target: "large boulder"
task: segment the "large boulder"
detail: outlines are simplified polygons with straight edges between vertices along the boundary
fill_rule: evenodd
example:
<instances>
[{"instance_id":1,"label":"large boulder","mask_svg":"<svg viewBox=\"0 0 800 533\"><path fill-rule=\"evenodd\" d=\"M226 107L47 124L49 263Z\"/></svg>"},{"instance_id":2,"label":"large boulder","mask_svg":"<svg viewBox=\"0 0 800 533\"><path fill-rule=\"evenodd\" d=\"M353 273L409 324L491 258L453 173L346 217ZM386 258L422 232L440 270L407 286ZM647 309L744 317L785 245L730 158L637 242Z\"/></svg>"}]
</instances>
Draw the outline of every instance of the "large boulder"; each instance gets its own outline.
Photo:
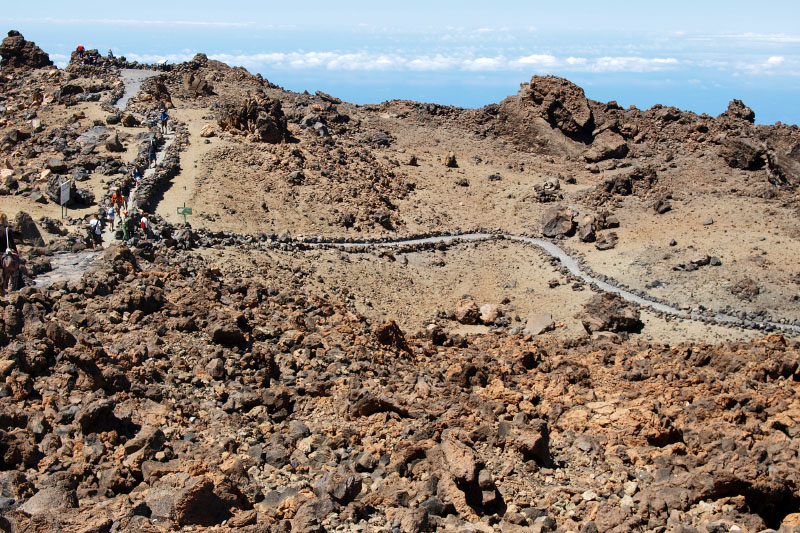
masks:
<instances>
[{"instance_id":1,"label":"large boulder","mask_svg":"<svg viewBox=\"0 0 800 533\"><path fill-rule=\"evenodd\" d=\"M586 161L592 163L615 158L623 158L628 154L629 148L622 136L610 130L605 130L596 136L591 146L584 155Z\"/></svg>"},{"instance_id":2,"label":"large boulder","mask_svg":"<svg viewBox=\"0 0 800 533\"><path fill-rule=\"evenodd\" d=\"M723 141L720 151L720 155L730 167L745 170L758 170L764 167L766 160L766 148L763 143L755 139L747 138L728 138Z\"/></svg>"},{"instance_id":3,"label":"large boulder","mask_svg":"<svg viewBox=\"0 0 800 533\"><path fill-rule=\"evenodd\" d=\"M544 236L553 238L554 237L567 236L572 234L575 227L575 223L574 219L575 213L571 208L562 206L556 206L548 210L543 217L543 227L542 232Z\"/></svg>"},{"instance_id":4,"label":"large boulder","mask_svg":"<svg viewBox=\"0 0 800 533\"><path fill-rule=\"evenodd\" d=\"M30 215L23 211L19 211L14 220L14 226L18 229L21 240L24 242L34 246L44 246L45 244L41 234L38 228Z\"/></svg>"},{"instance_id":5,"label":"large boulder","mask_svg":"<svg viewBox=\"0 0 800 533\"><path fill-rule=\"evenodd\" d=\"M522 330L524 335L536 336L542 333L553 329L555 324L554 323L551 314L545 313L531 313L527 318L525 328Z\"/></svg>"},{"instance_id":6,"label":"large boulder","mask_svg":"<svg viewBox=\"0 0 800 533\"><path fill-rule=\"evenodd\" d=\"M388 346L407 351L409 351L409 348L403 332L393 319L392 320L381 324L376 328L375 335L377 340L381 345Z\"/></svg>"},{"instance_id":7,"label":"large boulder","mask_svg":"<svg viewBox=\"0 0 800 533\"><path fill-rule=\"evenodd\" d=\"M221 107L217 118L218 124L223 131L230 131L253 134L258 141L276 144L289 138L287 126L287 120L284 114L279 100L266 98L260 99L251 98L244 102L237 102L229 103Z\"/></svg>"},{"instance_id":8,"label":"large boulder","mask_svg":"<svg viewBox=\"0 0 800 533\"><path fill-rule=\"evenodd\" d=\"M583 89L566 79L554 76L533 76L525 91L529 101L536 105L542 117L555 128L570 136L582 136L591 132L594 126L593 115L586 98Z\"/></svg>"},{"instance_id":9,"label":"large boulder","mask_svg":"<svg viewBox=\"0 0 800 533\"><path fill-rule=\"evenodd\" d=\"M471 325L478 324L480 317L480 311L475 301L471 298L463 298L457 303L455 311L455 317L458 322L467 325Z\"/></svg>"},{"instance_id":10,"label":"large boulder","mask_svg":"<svg viewBox=\"0 0 800 533\"><path fill-rule=\"evenodd\" d=\"M213 93L213 87L206 79L206 78L196 72L185 73L182 80L184 91L194 97L214 94Z\"/></svg>"},{"instance_id":11,"label":"large boulder","mask_svg":"<svg viewBox=\"0 0 800 533\"><path fill-rule=\"evenodd\" d=\"M117 132L114 132L114 134L108 137L105 143L105 146L108 151L117 153L126 151L124 147L120 140Z\"/></svg>"},{"instance_id":12,"label":"large boulder","mask_svg":"<svg viewBox=\"0 0 800 533\"><path fill-rule=\"evenodd\" d=\"M48 55L32 42L26 41L22 35L16 30L10 30L0 45L0 69L5 70L13 68L40 68L54 65Z\"/></svg>"},{"instance_id":13,"label":"large boulder","mask_svg":"<svg viewBox=\"0 0 800 533\"><path fill-rule=\"evenodd\" d=\"M583 312L578 315L587 331L591 333L600 331L623 332L639 332L643 326L638 309L617 295L608 293L594 295L587 303Z\"/></svg>"},{"instance_id":14,"label":"large boulder","mask_svg":"<svg viewBox=\"0 0 800 533\"><path fill-rule=\"evenodd\" d=\"M78 499L75 491L68 488L57 486L42 489L20 506L20 510L32 516L60 510L78 507Z\"/></svg>"}]
</instances>

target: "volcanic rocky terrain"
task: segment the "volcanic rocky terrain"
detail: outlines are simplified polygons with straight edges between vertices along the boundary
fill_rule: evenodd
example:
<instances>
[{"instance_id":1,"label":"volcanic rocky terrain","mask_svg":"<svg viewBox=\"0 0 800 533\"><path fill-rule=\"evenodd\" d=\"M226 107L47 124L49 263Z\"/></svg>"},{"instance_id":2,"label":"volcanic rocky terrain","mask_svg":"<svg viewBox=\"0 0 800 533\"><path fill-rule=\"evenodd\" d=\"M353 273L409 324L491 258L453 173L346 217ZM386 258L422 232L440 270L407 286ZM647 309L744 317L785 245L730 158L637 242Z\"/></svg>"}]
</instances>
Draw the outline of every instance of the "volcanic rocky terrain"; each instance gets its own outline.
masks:
<instances>
[{"instance_id":1,"label":"volcanic rocky terrain","mask_svg":"<svg viewBox=\"0 0 800 533\"><path fill-rule=\"evenodd\" d=\"M12 30L0 45L0 210L8 216L23 261L15 289L0 300L0 525L3 531L352 531L651 532L800 531L800 130L796 125L756 125L754 112L737 99L717 118L657 105L645 111L587 99L582 89L565 79L537 75L504 101L475 110L406 101L356 106L327 93L291 93L260 76L198 55L188 63L147 66L88 50L60 70L38 46ZM102 215L112 193L152 151L157 160L130 194L128 241L107 225L103 249L92 251L85 238L88 216ZM166 134L155 126L161 108L172 116ZM71 191L65 215L59 203L62 183ZM137 228L142 214L151 222L149 231ZM186 222L175 208L192 206Z\"/></svg>"}]
</instances>

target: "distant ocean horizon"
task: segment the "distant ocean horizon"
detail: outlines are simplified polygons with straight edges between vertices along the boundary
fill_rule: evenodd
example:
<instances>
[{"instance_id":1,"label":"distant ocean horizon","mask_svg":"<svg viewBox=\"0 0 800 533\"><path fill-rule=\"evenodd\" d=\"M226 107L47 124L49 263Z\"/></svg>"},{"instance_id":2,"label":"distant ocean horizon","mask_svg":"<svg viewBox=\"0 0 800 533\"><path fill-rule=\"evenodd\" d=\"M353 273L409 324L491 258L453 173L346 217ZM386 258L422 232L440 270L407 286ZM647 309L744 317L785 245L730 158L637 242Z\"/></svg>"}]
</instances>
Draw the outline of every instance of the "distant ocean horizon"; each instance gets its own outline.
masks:
<instances>
[{"instance_id":1,"label":"distant ocean horizon","mask_svg":"<svg viewBox=\"0 0 800 533\"><path fill-rule=\"evenodd\" d=\"M739 99L755 111L758 124L800 124L800 69L794 63L800 40L781 42L752 36L757 45L733 37L698 46L703 37L678 35L665 44L650 36L620 35L609 44L607 35L582 35L585 42L577 45L573 35L538 33L453 30L449 36L420 32L335 31L322 28L213 26L141 24L130 21L114 21L98 24L60 23L56 21L32 21L8 25L42 48L63 69L77 45L147 63L187 61L198 53L260 75L282 88L298 92L319 90L359 105L399 99L474 109L502 101L535 74L562 76L582 87L589 99L646 109L658 104L713 116L723 113L732 99Z\"/></svg>"}]
</instances>

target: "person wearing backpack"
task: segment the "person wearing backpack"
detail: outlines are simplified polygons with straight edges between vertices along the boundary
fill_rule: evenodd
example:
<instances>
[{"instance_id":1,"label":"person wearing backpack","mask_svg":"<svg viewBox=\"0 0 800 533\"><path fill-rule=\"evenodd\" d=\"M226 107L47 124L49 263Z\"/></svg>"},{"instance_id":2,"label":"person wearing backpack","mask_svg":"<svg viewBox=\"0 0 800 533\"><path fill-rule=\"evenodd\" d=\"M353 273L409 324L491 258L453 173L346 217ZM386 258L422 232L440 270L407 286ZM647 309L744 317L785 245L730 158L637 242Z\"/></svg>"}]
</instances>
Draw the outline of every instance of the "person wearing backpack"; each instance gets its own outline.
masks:
<instances>
[{"instance_id":1,"label":"person wearing backpack","mask_svg":"<svg viewBox=\"0 0 800 533\"><path fill-rule=\"evenodd\" d=\"M123 207L124 202L124 198L121 191L119 187L117 187L112 195L111 200L112 207L116 214L120 214L119 213Z\"/></svg>"},{"instance_id":2,"label":"person wearing backpack","mask_svg":"<svg viewBox=\"0 0 800 533\"><path fill-rule=\"evenodd\" d=\"M8 223L8 219L5 213L0 213L0 240L0 250L4 252L0 261L0 296L4 296L9 283L18 270L20 265L20 261L17 248L13 239L13 233Z\"/></svg>"},{"instance_id":3,"label":"person wearing backpack","mask_svg":"<svg viewBox=\"0 0 800 533\"><path fill-rule=\"evenodd\" d=\"M89 222L89 229L92 246L93 251L98 246L102 247L102 223L97 216L93 215L92 216Z\"/></svg>"},{"instance_id":4,"label":"person wearing backpack","mask_svg":"<svg viewBox=\"0 0 800 533\"><path fill-rule=\"evenodd\" d=\"M141 165L137 162L134 166L132 173L134 181L134 185L136 188L139 184L140 179L144 176L142 170Z\"/></svg>"}]
</instances>

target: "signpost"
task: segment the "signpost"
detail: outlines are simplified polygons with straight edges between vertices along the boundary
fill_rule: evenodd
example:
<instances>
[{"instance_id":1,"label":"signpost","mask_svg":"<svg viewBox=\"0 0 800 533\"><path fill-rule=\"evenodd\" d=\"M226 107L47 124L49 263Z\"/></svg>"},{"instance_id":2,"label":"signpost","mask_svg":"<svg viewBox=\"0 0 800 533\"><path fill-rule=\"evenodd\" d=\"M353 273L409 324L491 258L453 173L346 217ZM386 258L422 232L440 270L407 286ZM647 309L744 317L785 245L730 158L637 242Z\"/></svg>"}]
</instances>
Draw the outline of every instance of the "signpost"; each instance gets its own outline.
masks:
<instances>
[{"instance_id":1,"label":"signpost","mask_svg":"<svg viewBox=\"0 0 800 533\"><path fill-rule=\"evenodd\" d=\"M62 210L62 218L65 218L67 211L67 205L70 200L72 181L68 179L67 181L61 182L59 187L60 191L60 203Z\"/></svg>"},{"instance_id":2,"label":"signpost","mask_svg":"<svg viewBox=\"0 0 800 533\"><path fill-rule=\"evenodd\" d=\"M177 214L179 215L183 215L185 224L187 223L186 216L188 215L192 215L192 207L187 207L184 201L184 203L183 207L177 207Z\"/></svg>"}]
</instances>

